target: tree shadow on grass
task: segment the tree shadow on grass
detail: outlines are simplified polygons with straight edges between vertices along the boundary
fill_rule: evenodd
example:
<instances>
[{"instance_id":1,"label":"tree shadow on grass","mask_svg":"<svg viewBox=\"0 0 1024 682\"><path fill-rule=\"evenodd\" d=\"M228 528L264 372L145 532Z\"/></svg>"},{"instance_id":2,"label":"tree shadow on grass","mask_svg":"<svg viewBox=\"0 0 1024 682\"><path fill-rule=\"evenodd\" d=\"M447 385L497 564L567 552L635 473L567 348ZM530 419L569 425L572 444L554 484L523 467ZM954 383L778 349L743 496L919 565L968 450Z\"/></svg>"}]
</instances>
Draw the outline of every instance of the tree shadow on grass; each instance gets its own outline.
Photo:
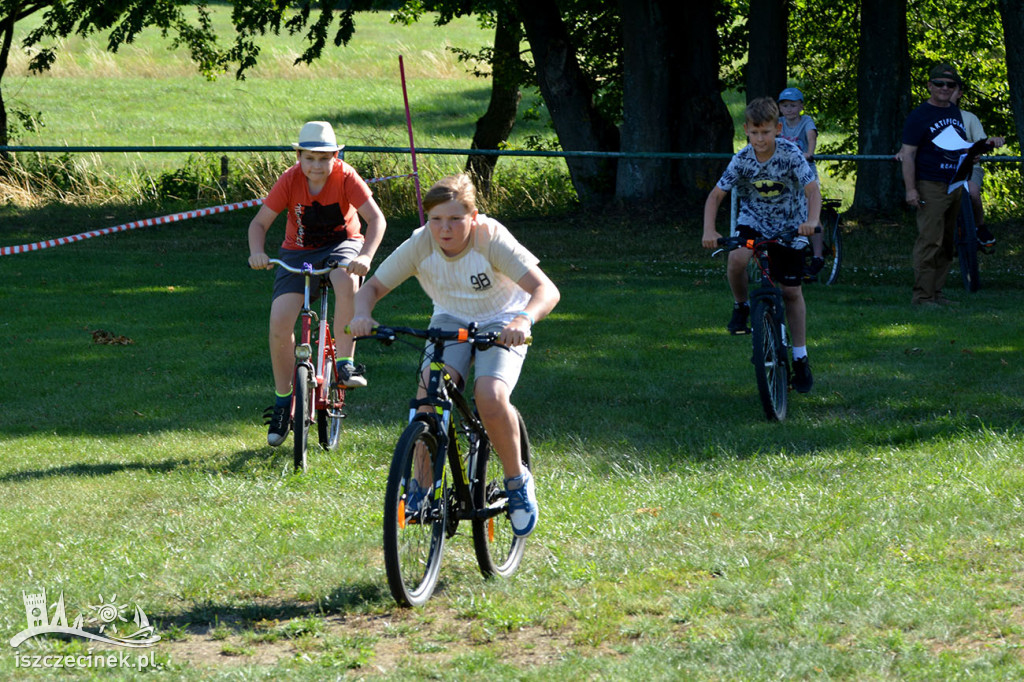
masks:
<instances>
[{"instance_id":1,"label":"tree shadow on grass","mask_svg":"<svg viewBox=\"0 0 1024 682\"><path fill-rule=\"evenodd\" d=\"M54 467L47 469L36 469L11 472L0 477L0 484L26 482L54 478L107 476L128 471L138 471L160 473L164 473L190 466L195 461L190 459L170 459L159 462L139 462L117 463L110 462L82 463Z\"/></svg>"},{"instance_id":2,"label":"tree shadow on grass","mask_svg":"<svg viewBox=\"0 0 1024 682\"><path fill-rule=\"evenodd\" d=\"M236 631L248 630L261 621L291 621L296 619L317 616L328 616L363 610L367 607L376 607L390 600L385 585L366 581L334 588L323 600L314 602L290 599L284 600L255 599L245 603L236 603L208 600L193 604L190 608L178 612L150 614L150 619L157 624L157 631L174 627L184 628L193 634L206 634L214 625Z\"/></svg>"}]
</instances>

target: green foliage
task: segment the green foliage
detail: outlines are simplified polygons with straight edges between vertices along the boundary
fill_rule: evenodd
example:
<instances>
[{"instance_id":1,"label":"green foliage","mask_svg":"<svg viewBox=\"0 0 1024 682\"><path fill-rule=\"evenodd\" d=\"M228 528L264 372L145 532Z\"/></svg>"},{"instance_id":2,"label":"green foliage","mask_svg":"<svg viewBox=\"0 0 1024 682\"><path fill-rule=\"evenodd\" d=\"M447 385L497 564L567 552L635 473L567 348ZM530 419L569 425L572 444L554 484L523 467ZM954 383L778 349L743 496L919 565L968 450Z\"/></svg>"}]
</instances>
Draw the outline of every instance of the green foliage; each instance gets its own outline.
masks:
<instances>
[{"instance_id":1,"label":"green foliage","mask_svg":"<svg viewBox=\"0 0 1024 682\"><path fill-rule=\"evenodd\" d=\"M122 45L130 43L147 27L156 27L166 35L174 35L172 47L185 47L201 72L209 76L224 71L227 65L228 54L217 48L210 15L204 3L182 2L178 0L115 0L99 3L88 0L72 0L68 2L44 2L33 6L33 11L44 10L43 22L27 35L21 45L27 50L37 50L30 63L31 70L38 73L49 69L53 64L61 40L73 34L84 36L109 30L106 49L115 53Z\"/></svg>"},{"instance_id":2,"label":"green foliage","mask_svg":"<svg viewBox=\"0 0 1024 682\"><path fill-rule=\"evenodd\" d=\"M219 194L222 199L226 187L227 177L221 175L221 168L213 159L191 155L185 159L185 165L175 170L162 173L157 180L155 200L188 200L193 201L209 197L213 194Z\"/></svg>"},{"instance_id":3,"label":"green foliage","mask_svg":"<svg viewBox=\"0 0 1024 682\"><path fill-rule=\"evenodd\" d=\"M790 14L789 47L790 74L804 95L805 112L814 118L818 128L840 136L835 144L819 144L819 153L856 153L857 115L857 37L859 30L859 8L853 3L835 3L828 0L801 0L793 4Z\"/></svg>"}]
</instances>

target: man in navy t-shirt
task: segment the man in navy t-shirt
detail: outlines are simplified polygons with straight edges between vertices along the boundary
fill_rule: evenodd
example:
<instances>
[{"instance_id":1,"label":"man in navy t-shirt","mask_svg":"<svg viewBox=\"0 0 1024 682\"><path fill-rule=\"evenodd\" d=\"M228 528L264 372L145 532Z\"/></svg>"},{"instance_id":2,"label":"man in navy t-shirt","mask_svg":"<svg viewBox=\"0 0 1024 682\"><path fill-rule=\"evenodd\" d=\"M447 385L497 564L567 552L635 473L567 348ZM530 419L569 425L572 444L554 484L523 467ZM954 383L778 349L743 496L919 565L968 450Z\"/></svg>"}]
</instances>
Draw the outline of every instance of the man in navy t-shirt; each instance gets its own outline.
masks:
<instances>
[{"instance_id":1,"label":"man in navy t-shirt","mask_svg":"<svg viewBox=\"0 0 1024 682\"><path fill-rule=\"evenodd\" d=\"M900 153L907 204L917 209L918 236L913 251L914 281L912 301L913 305L934 305L951 303L941 292L955 252L955 231L961 196L961 188L948 193L962 151L948 151L936 145L935 140L939 135L954 133L969 146L959 108L950 100L962 81L953 66L939 63L930 70L927 86L930 97L913 111L905 122Z\"/></svg>"}]
</instances>

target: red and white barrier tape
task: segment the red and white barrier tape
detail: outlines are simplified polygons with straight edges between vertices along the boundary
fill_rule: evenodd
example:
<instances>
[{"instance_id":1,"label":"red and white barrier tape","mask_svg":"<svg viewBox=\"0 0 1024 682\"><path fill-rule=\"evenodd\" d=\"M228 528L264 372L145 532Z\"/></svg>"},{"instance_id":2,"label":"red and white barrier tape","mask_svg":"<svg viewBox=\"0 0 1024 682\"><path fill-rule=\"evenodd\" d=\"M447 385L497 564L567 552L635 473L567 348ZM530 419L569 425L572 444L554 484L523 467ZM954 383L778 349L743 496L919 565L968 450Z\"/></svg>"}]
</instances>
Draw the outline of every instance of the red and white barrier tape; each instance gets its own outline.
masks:
<instances>
[{"instance_id":1,"label":"red and white barrier tape","mask_svg":"<svg viewBox=\"0 0 1024 682\"><path fill-rule=\"evenodd\" d=\"M264 199L260 198L242 202L201 209L133 222L46 241L14 246L0 247L0 256L5 256L35 251L76 242L91 238L134 229L170 223L232 211L261 205ZM372 183L386 180L412 177L416 174L408 174L369 179L366 183Z\"/></svg>"},{"instance_id":2,"label":"red and white barrier tape","mask_svg":"<svg viewBox=\"0 0 1024 682\"><path fill-rule=\"evenodd\" d=\"M0 247L0 256L4 256L29 252L67 244L99 236L136 229L212 215L240 209L248 208L262 204L264 198L260 198L236 203L201 209L127 223L121 225L95 230L61 238L16 246Z\"/></svg>"}]
</instances>

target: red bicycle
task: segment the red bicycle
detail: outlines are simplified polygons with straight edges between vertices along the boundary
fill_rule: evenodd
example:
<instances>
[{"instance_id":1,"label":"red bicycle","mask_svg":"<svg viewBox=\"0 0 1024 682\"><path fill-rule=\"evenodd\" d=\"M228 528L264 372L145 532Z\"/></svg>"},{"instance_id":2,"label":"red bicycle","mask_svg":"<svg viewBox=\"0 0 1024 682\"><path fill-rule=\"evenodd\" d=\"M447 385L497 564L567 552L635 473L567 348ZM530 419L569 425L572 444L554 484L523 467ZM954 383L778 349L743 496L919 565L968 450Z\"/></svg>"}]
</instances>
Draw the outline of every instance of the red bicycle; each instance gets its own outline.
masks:
<instances>
[{"instance_id":1,"label":"red bicycle","mask_svg":"<svg viewBox=\"0 0 1024 682\"><path fill-rule=\"evenodd\" d=\"M271 258L270 262L290 272L304 276L304 301L299 315L300 331L295 346L295 364L291 418L294 446L294 464L296 472L307 470L308 436L311 425L316 424L320 446L325 450L333 450L339 442L346 390L339 377L335 353L335 342L330 327L328 298L330 287L329 275L334 269L347 266L347 262L329 261L325 267L316 269L309 263L303 263L302 268L295 268L278 259ZM319 314L311 308L311 277L319 276ZM315 324L317 332L315 342L312 335Z\"/></svg>"}]
</instances>

